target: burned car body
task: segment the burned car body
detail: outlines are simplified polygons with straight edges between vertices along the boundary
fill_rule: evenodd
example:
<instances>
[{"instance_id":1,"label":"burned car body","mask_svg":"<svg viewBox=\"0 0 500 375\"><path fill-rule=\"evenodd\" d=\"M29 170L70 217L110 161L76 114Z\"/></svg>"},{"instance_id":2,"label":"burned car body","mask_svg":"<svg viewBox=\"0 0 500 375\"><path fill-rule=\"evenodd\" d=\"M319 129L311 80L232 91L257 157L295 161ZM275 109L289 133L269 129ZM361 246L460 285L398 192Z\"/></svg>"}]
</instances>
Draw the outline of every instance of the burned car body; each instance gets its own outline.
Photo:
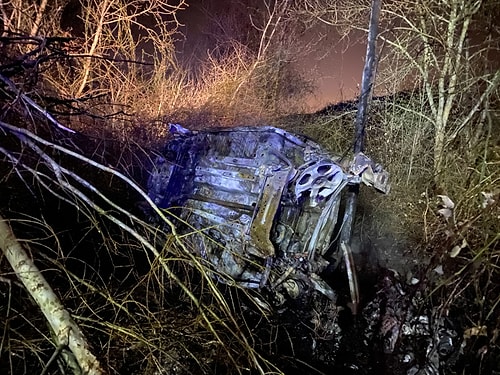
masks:
<instances>
[{"instance_id":1,"label":"burned car body","mask_svg":"<svg viewBox=\"0 0 500 375\"><path fill-rule=\"evenodd\" d=\"M176 221L182 234L188 235L195 251L209 262L214 272L214 276L227 283L235 282L246 288L262 288L271 291L277 301L317 291L334 300L336 294L318 275L331 263L324 256L331 248L338 217L342 191L347 185L365 183L385 193L389 190L387 173L360 152L348 165L342 165L339 159L308 138L269 126L228 128L194 132L175 124L170 124L172 139L167 143L162 156L157 159L148 184L148 194L158 206L165 209Z\"/></svg>"}]
</instances>

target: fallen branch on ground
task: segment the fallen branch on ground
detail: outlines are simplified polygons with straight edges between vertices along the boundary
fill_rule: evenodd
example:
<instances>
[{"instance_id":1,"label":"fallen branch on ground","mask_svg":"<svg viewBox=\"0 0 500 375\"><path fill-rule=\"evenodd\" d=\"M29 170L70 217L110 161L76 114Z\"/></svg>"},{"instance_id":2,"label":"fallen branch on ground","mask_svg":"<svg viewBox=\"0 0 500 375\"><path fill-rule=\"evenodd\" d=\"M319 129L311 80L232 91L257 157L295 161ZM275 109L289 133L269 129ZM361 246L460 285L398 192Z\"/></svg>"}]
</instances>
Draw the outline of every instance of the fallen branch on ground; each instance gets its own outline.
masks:
<instances>
[{"instance_id":1,"label":"fallen branch on ground","mask_svg":"<svg viewBox=\"0 0 500 375\"><path fill-rule=\"evenodd\" d=\"M17 239L4 218L0 215L0 248L20 280L42 311L55 335L56 345L56 353L61 353L63 349L68 348L74 356L77 363L73 363L69 356L64 357L69 367L73 369L81 370L81 373L92 375L99 375L104 373L97 359L91 352L86 339L82 332L62 303Z\"/></svg>"}]
</instances>

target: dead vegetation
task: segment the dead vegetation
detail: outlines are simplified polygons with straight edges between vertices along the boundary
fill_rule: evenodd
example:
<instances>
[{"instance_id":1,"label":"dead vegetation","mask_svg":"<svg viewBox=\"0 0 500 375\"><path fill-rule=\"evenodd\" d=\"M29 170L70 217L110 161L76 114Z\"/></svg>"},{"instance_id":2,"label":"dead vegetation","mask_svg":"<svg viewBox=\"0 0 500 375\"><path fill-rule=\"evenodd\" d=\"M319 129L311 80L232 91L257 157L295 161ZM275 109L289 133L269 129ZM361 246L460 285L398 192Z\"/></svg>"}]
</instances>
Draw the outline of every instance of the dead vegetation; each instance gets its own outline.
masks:
<instances>
[{"instance_id":1,"label":"dead vegetation","mask_svg":"<svg viewBox=\"0 0 500 375\"><path fill-rule=\"evenodd\" d=\"M225 41L225 50L211 52L195 75L180 64L175 55L175 40L180 37L177 15L187 7L183 0L173 6L154 1L121 2L117 0L80 2L59 0L35 2L13 1L1 3L0 66L0 157L0 212L87 337L92 351L109 373L146 374L177 373L280 373L270 360L272 343L257 342L250 324L241 318L238 298L253 299L243 290L221 292L204 265L174 231L166 233L140 219L143 206L150 207L142 189L154 150L165 141L170 121L196 128L218 125L273 123L306 134L340 154L350 154L354 109L325 111L314 115L286 116L302 111L301 98L311 90L312 84L292 70L295 14L302 15L303 25L326 21L346 34L362 24L345 22L366 12L366 5L348 7L339 13L329 1L315 1L298 8L265 4L254 22L259 34L252 45L241 40ZM498 25L494 23L495 2L449 2L464 6L446 13L452 18L472 4L480 5L456 19L456 28L442 41L429 23L389 25L396 19L406 23L437 12L426 2L415 1L382 13L388 29L379 70L379 91L406 92L372 101L366 149L391 172L393 190L389 197L364 196L360 243L371 242L382 258L388 250L396 252L398 259L416 259L416 263L399 269L425 281L427 300L459 323L465 351L472 359L463 373L479 373L499 357L500 301L499 269L500 245L500 124L498 102L498 66L491 57L498 53ZM67 362L50 359L61 347L3 256L0 260L0 368L10 374L62 371ZM481 25L489 27L483 40L468 44L461 30L478 30ZM69 30L66 14L76 8ZM400 267L390 256L383 265ZM416 79L394 79L402 75ZM432 33L433 43L424 39ZM410 13L411 6L422 14Z\"/></svg>"}]
</instances>

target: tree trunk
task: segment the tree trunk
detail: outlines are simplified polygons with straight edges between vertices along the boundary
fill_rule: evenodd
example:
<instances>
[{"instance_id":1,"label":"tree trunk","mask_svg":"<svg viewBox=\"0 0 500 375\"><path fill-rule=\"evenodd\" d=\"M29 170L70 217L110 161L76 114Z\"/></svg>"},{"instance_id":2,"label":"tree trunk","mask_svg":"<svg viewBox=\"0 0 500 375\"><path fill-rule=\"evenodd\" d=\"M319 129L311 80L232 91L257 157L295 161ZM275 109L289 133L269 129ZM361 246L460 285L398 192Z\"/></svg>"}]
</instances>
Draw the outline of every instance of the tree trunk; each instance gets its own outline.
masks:
<instances>
[{"instance_id":1,"label":"tree trunk","mask_svg":"<svg viewBox=\"0 0 500 375\"><path fill-rule=\"evenodd\" d=\"M434 172L434 181L438 184L440 183L443 166L444 149L445 141L445 126L442 121L438 118L435 125L434 153L434 162L433 166Z\"/></svg>"},{"instance_id":2,"label":"tree trunk","mask_svg":"<svg viewBox=\"0 0 500 375\"><path fill-rule=\"evenodd\" d=\"M68 348L73 354L82 373L88 375L99 375L104 373L99 363L95 357L90 351L86 340L83 334L41 273L37 267L16 238L6 220L0 215L0 249L4 254L18 277L41 310L47 320L55 335L56 343L56 351L61 352L64 348ZM74 364L68 363L69 368L75 368Z\"/></svg>"}]
</instances>

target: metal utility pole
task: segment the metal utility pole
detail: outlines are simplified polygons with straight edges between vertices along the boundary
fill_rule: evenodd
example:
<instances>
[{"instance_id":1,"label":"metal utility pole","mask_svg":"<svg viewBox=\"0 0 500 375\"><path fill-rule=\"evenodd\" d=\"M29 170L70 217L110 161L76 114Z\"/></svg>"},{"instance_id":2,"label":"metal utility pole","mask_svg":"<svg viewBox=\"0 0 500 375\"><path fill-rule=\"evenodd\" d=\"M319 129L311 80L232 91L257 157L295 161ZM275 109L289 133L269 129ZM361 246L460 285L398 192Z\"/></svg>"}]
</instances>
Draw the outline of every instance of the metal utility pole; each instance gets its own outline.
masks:
<instances>
[{"instance_id":1,"label":"metal utility pole","mask_svg":"<svg viewBox=\"0 0 500 375\"><path fill-rule=\"evenodd\" d=\"M362 79L361 93L359 101L355 123L355 133L354 154L364 151L365 128L369 102L372 92L375 69L376 51L376 42L378 31L378 26L381 4L381 0L372 0L371 12L369 29L366 56Z\"/></svg>"},{"instance_id":2,"label":"metal utility pole","mask_svg":"<svg viewBox=\"0 0 500 375\"><path fill-rule=\"evenodd\" d=\"M365 128L369 102L372 92L375 67L376 53L376 42L378 31L378 25L381 6L381 0L372 0L370 21L365 63L362 78L361 92L358 105L355 124L354 154L364 151ZM351 252L350 245L353 223L356 210L357 197L359 192L359 183L349 187L346 198L346 203L342 228L340 234L340 249L343 253L349 280L353 309L353 313L356 314L357 306L359 301L357 279Z\"/></svg>"},{"instance_id":3,"label":"metal utility pole","mask_svg":"<svg viewBox=\"0 0 500 375\"><path fill-rule=\"evenodd\" d=\"M366 56L362 79L361 94L359 100L355 124L354 154L364 151L365 128L367 115L369 98L371 97L375 67L376 53L376 41L378 30L378 23L381 5L381 0L372 0L371 12L367 47ZM352 225L356 207L356 202L359 189L359 185L353 185L347 193L346 208L344 216L344 221L340 237L340 241L349 244L352 231Z\"/></svg>"}]
</instances>

